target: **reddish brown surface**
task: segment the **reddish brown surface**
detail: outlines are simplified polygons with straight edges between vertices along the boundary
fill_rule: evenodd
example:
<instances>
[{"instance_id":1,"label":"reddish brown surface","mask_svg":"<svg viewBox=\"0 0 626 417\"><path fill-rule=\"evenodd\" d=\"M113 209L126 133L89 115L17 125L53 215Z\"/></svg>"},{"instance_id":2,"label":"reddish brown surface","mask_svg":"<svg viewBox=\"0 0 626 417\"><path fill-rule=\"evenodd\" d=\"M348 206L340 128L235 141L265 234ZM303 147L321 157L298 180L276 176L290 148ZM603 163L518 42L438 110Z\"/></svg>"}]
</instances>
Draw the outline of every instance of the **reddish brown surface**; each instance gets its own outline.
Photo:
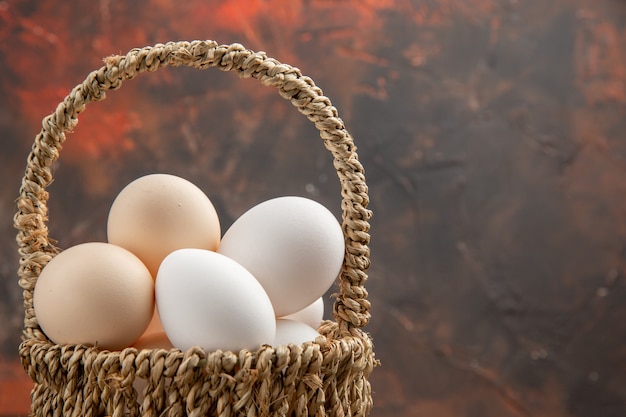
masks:
<instances>
[{"instance_id":1,"label":"reddish brown surface","mask_svg":"<svg viewBox=\"0 0 626 417\"><path fill-rule=\"evenodd\" d=\"M1 305L0 417L26 413L28 380L18 370L16 355L22 314L15 272L17 263L11 219L25 157L42 117L51 112L64 95L107 55L158 42L183 39L213 39L223 43L240 42L300 68L324 89L353 133L366 171L375 218L372 223L372 267L368 284L373 307L370 327L382 365L372 376L375 404L372 416L622 417L626 406L626 3L618 0L492 0L280 1L276 0L96 2L0 1L0 147L2 237L0 249ZM338 213L339 197L332 166L312 127L272 90L226 73L173 69L143 76L86 110L64 150L50 194L51 233L63 248L87 240L103 240L107 209L116 192L131 179L150 171L173 172L200 184L214 201L226 226L248 206L272 196L290 194L312 196Z\"/></svg>"},{"instance_id":2,"label":"reddish brown surface","mask_svg":"<svg viewBox=\"0 0 626 417\"><path fill-rule=\"evenodd\" d=\"M2 415L21 415L26 413L30 405L30 399L29 395L32 387L32 382L26 374L18 361L12 361L2 360L0 363L0 404Z\"/></svg>"}]
</instances>

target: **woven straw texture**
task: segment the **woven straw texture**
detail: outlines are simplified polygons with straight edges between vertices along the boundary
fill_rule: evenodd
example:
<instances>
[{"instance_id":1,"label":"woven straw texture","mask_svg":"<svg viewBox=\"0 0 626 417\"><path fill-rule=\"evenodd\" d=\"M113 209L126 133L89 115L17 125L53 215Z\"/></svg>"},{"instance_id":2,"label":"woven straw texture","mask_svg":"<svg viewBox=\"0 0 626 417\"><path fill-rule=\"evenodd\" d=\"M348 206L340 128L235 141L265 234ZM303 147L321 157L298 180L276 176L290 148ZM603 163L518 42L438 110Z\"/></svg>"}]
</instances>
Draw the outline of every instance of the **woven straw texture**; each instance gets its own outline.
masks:
<instances>
[{"instance_id":1,"label":"woven straw texture","mask_svg":"<svg viewBox=\"0 0 626 417\"><path fill-rule=\"evenodd\" d=\"M303 76L298 69L268 57L262 52L253 52L238 44L220 45L213 41L169 42L132 50L124 56L112 56L105 59L105 65L90 74L45 118L28 157L14 219L20 256L19 282L24 291L25 322L20 354L24 368L33 380L31 416L115 416L172 416L366 416L373 405L368 376L377 364L370 336L362 330L369 320L370 306L364 286L369 265L369 218L367 186L352 138L329 100L308 76ZM342 226L347 247L334 304L334 321L324 321L319 330L322 335L315 342L273 347L265 345L256 350L206 352L196 347L187 351L154 349L140 350L132 348L111 352L83 345L57 345L51 342L40 329L33 309L32 296L40 271L60 250L48 235L47 188L52 180L51 165L57 160L66 136L78 123L77 116L90 102L104 100L106 91L120 88L123 82L141 73L165 67L182 65L202 69L213 67L257 79L264 85L274 87L317 127L325 146L332 154L342 193Z\"/></svg>"}]
</instances>

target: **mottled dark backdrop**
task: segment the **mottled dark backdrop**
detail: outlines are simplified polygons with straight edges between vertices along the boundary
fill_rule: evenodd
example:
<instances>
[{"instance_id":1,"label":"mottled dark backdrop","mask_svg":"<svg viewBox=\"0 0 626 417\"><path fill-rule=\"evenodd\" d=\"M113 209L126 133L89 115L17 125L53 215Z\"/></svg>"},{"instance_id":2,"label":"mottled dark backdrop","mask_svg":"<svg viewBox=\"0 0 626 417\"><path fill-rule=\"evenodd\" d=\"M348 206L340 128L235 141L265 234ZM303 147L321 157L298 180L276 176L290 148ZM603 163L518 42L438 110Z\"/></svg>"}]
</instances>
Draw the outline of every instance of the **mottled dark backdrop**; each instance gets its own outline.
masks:
<instances>
[{"instance_id":1,"label":"mottled dark backdrop","mask_svg":"<svg viewBox=\"0 0 626 417\"><path fill-rule=\"evenodd\" d=\"M0 214L2 218L0 248L0 417L20 415L27 411L29 382L16 360L22 316L12 215L27 153L43 117L107 55L124 53L130 48L171 40L214 39L221 43L238 42L302 69L325 90L354 136L367 174L374 217L372 224L372 265L368 286L373 307L370 327L382 365L372 376L375 404L373 416L624 417L626 410L626 2L619 0L365 0L135 1L105 0L86 2L0 0ZM313 127L273 90L227 73L179 68L141 76L86 110L57 163L50 201L50 231L61 247L105 238L105 220L112 198L127 182L147 172L171 172L199 184L214 201L226 227L249 206L276 195L295 194L313 197L339 214L339 188L330 160Z\"/></svg>"}]
</instances>

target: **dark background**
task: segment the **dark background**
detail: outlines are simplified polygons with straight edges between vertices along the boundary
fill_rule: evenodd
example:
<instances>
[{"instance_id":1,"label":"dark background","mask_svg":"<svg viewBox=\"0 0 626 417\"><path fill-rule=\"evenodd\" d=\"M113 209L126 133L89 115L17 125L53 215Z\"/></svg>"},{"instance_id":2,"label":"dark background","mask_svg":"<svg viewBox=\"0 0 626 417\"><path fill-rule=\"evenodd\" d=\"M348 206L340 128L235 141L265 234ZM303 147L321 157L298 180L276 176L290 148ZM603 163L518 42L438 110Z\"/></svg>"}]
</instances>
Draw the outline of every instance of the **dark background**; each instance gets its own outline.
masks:
<instances>
[{"instance_id":1,"label":"dark background","mask_svg":"<svg viewBox=\"0 0 626 417\"><path fill-rule=\"evenodd\" d=\"M373 316L369 327L382 365L372 376L375 406L371 416L623 417L626 411L626 3L620 0L480 0L226 1L176 0L79 2L0 0L0 216L0 417L26 414L30 383L16 359L23 314L12 219L25 159L43 117L106 56L168 40L213 39L221 43L239 42L297 67L313 78L332 100L355 139L366 172L372 207L372 265L368 282ZM339 185L329 157L312 125L272 89L228 73L177 68L147 74L129 82L102 102L90 105L63 150L50 191L50 232L62 248L90 240L104 240L107 211L116 193L131 180L148 172L167 172L186 177L206 191L218 209L224 229L248 207L273 196L295 194L317 199L339 216Z\"/></svg>"}]
</instances>

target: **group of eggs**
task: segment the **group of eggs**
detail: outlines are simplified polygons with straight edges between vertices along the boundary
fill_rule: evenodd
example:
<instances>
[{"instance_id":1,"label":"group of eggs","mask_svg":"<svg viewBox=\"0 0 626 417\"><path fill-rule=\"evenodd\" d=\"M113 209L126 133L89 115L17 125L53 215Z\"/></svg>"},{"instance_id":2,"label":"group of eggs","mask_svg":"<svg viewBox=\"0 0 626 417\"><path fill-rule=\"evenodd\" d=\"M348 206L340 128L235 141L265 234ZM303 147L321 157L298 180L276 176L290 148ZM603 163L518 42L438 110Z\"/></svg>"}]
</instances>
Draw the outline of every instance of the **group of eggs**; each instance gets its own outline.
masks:
<instances>
[{"instance_id":1,"label":"group of eggs","mask_svg":"<svg viewBox=\"0 0 626 417\"><path fill-rule=\"evenodd\" d=\"M110 209L107 222L107 242L89 242L70 247L56 255L41 271L33 296L33 307L41 329L54 342L60 344L86 344L109 350L120 350L130 346L140 348L176 348L184 350L196 345L208 351L254 349L262 345L298 344L314 340L323 317L323 296L332 285L340 272L345 250L344 237L338 221L328 209L314 200L292 196L280 197L265 201L251 208L238 218L222 236L219 219L214 206L204 192L188 180L170 174L152 174L135 179L118 194Z\"/></svg>"}]
</instances>

